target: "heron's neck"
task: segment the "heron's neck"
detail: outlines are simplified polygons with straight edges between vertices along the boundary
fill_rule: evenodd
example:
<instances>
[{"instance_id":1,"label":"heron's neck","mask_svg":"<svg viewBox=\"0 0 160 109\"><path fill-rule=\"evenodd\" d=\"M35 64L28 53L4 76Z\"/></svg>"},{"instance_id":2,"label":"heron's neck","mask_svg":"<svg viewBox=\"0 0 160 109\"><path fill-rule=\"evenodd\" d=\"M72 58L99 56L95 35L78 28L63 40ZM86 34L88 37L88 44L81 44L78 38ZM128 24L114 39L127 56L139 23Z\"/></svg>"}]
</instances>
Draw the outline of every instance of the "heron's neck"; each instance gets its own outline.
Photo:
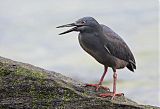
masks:
<instances>
[{"instance_id":1,"label":"heron's neck","mask_svg":"<svg viewBox=\"0 0 160 109\"><path fill-rule=\"evenodd\" d=\"M97 26L96 28L93 28L81 31L79 32L83 34L84 33L93 33L91 34L96 33L101 33L103 30L101 26Z\"/></svg>"}]
</instances>

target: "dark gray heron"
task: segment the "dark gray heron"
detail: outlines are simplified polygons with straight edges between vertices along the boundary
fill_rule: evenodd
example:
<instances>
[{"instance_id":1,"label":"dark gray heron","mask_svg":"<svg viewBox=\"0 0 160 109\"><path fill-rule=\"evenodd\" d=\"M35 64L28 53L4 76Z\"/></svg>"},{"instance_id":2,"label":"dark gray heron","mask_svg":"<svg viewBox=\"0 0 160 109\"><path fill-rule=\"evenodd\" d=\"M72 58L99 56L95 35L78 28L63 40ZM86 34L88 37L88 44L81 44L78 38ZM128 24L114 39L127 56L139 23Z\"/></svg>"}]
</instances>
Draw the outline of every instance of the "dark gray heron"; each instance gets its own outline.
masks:
<instances>
[{"instance_id":1,"label":"dark gray heron","mask_svg":"<svg viewBox=\"0 0 160 109\"><path fill-rule=\"evenodd\" d=\"M109 88L102 86L102 83L105 76L107 72L108 67L110 67L112 68L114 73L113 76L113 92L101 94L98 96L104 97L108 97L108 96L112 97L112 99L116 96L120 96L124 94L122 93L116 93L116 84L117 76L116 69L121 69L126 67L130 70L134 72L134 69L136 69L136 63L133 55L131 51L127 45L122 38L113 31L108 27L102 24L99 24L94 18L90 17L83 17L75 22L75 23L68 24L56 27L58 28L67 27L74 27L72 28L59 34L60 35L75 31L80 32L78 36L79 42L82 48L89 54L93 57L100 63L103 65L104 65L104 72L98 84L86 84L86 86L91 86L96 87L96 91L97 90L101 87L105 89L105 90L109 90Z\"/></svg>"}]
</instances>

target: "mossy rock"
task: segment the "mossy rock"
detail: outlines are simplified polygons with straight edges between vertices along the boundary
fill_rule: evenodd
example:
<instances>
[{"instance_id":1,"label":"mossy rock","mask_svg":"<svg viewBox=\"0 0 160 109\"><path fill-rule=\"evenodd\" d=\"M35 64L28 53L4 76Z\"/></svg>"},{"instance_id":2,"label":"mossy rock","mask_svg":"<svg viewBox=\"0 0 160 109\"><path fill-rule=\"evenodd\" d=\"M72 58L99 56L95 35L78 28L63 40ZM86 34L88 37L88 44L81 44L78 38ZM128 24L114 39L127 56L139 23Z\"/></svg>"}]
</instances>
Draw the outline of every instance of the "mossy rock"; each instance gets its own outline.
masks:
<instances>
[{"instance_id":1,"label":"mossy rock","mask_svg":"<svg viewBox=\"0 0 160 109\"><path fill-rule=\"evenodd\" d=\"M124 96L115 98L116 99L112 100L109 98L101 98L97 96L99 93L103 93L104 91L102 88L100 91L96 92L94 88L86 87L84 87L84 83L78 82L70 78L64 76L59 73L54 73L56 72L49 71L27 64L14 61L1 57L0 58L0 109L10 109L8 108L15 109L118 109L158 109L158 107L151 106L147 105L140 105L133 101L128 99Z\"/></svg>"}]
</instances>

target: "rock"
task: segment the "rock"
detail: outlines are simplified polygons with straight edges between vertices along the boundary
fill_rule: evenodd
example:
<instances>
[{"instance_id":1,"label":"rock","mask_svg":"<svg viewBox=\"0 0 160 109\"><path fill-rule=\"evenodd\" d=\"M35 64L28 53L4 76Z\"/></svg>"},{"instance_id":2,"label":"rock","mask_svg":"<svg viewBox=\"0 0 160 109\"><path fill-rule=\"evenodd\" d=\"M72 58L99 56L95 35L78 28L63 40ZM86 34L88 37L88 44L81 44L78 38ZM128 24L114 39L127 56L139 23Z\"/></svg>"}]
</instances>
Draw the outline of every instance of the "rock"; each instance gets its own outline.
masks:
<instances>
[{"instance_id":1,"label":"rock","mask_svg":"<svg viewBox=\"0 0 160 109\"><path fill-rule=\"evenodd\" d=\"M59 73L54 72L52 71L48 71L41 68L36 67L32 65L14 61L1 57L0 58L0 109L9 109L7 108L16 109L118 109L160 109L159 107L157 107L146 105L140 105L124 96L115 98L114 100L111 100L111 98L101 98L97 96L99 92L100 93L104 92L103 88L98 92L96 92L94 88L86 87L84 87L84 84L80 82L74 80L70 78L64 76Z\"/></svg>"}]
</instances>

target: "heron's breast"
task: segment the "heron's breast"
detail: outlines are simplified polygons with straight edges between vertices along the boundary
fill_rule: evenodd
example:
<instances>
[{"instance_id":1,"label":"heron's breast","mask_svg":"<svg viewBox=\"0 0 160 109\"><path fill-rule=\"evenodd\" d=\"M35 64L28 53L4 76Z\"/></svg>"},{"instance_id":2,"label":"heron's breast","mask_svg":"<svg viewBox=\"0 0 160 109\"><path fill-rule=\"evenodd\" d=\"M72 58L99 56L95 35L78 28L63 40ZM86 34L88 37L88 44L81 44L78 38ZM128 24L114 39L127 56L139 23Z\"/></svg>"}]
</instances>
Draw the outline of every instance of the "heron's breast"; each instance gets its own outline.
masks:
<instances>
[{"instance_id":1,"label":"heron's breast","mask_svg":"<svg viewBox=\"0 0 160 109\"><path fill-rule=\"evenodd\" d=\"M83 35L79 34L79 38L78 36L79 40L79 42L81 46L85 51L90 52L95 52L99 49L103 49L99 47L101 47L101 43L100 43L98 38L96 36L92 35L86 35L88 34Z\"/></svg>"},{"instance_id":2,"label":"heron's breast","mask_svg":"<svg viewBox=\"0 0 160 109\"><path fill-rule=\"evenodd\" d=\"M78 36L79 40L79 42L81 46L84 50L98 61L98 62L103 63L104 59L103 59L105 56L105 51L103 45L98 38L99 37L93 36L89 36L91 35L86 36L88 35L83 35L79 34L79 38Z\"/></svg>"}]
</instances>

